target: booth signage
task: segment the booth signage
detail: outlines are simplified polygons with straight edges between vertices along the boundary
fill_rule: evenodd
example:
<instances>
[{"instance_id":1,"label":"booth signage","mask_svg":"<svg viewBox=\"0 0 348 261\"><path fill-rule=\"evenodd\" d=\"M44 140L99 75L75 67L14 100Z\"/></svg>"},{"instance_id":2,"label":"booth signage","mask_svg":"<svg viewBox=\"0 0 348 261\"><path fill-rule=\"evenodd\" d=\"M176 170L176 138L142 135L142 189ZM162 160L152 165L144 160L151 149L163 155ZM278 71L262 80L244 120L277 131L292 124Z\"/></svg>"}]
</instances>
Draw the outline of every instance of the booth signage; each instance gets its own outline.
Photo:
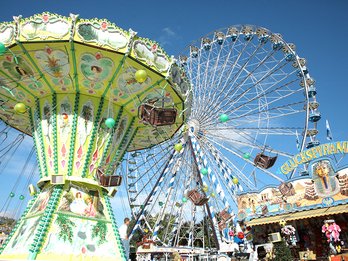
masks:
<instances>
[{"instance_id":1,"label":"booth signage","mask_svg":"<svg viewBox=\"0 0 348 261\"><path fill-rule=\"evenodd\" d=\"M348 153L348 141L337 141L339 142L329 143L323 144L304 151L300 153L297 154L287 161L280 167L280 171L285 175L289 173L295 169L300 165L321 157L340 153Z\"/></svg>"}]
</instances>

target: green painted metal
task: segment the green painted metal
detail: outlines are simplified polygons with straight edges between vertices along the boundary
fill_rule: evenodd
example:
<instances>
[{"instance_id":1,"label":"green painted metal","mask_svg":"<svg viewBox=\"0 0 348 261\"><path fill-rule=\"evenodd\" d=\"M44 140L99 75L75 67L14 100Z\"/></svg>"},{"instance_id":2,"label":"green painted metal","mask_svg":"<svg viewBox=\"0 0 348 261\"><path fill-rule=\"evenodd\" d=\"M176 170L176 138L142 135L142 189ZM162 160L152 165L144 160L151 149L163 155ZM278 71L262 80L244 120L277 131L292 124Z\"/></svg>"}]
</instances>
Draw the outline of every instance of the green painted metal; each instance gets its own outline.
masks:
<instances>
[{"instance_id":1,"label":"green painted metal","mask_svg":"<svg viewBox=\"0 0 348 261\"><path fill-rule=\"evenodd\" d=\"M27 89L22 85L7 74L1 70L0 69L0 74L1 74L10 80L10 82L16 82L17 85L27 93L33 98L35 98L37 97L33 94Z\"/></svg>"},{"instance_id":2,"label":"green painted metal","mask_svg":"<svg viewBox=\"0 0 348 261\"><path fill-rule=\"evenodd\" d=\"M125 61L127 56L125 55L120 62L117 68L116 68L115 72L109 82L107 87L105 89L102 95L102 97L106 97L105 96L107 92L111 86L114 80L118 74L123 65Z\"/></svg>"},{"instance_id":3,"label":"green painted metal","mask_svg":"<svg viewBox=\"0 0 348 261\"><path fill-rule=\"evenodd\" d=\"M29 252L30 252L28 258L36 259L37 254L39 254L48 233L48 229L52 222L53 215L57 208L63 191L63 186L61 185L56 185L53 187L53 191L51 196L43 213L38 225L39 226L37 227L42 229L37 229L37 231L34 237L34 241L31 245Z\"/></svg>"},{"instance_id":4,"label":"green painted metal","mask_svg":"<svg viewBox=\"0 0 348 261\"><path fill-rule=\"evenodd\" d=\"M78 115L79 102L80 94L78 93L77 92L75 96L74 107L74 112L72 127L72 132L71 137L69 150L68 167L68 171L67 175L70 176L72 175L73 165L72 167L73 162L75 145L76 137L76 131L77 127Z\"/></svg>"},{"instance_id":5,"label":"green painted metal","mask_svg":"<svg viewBox=\"0 0 348 261\"><path fill-rule=\"evenodd\" d=\"M53 148L54 166L54 174L58 175L58 150L57 131L57 97L56 93L53 93L52 98L52 112L53 118L52 122L53 136Z\"/></svg>"},{"instance_id":6,"label":"green painted metal","mask_svg":"<svg viewBox=\"0 0 348 261\"><path fill-rule=\"evenodd\" d=\"M44 150L44 143L43 139L42 128L41 123L39 123L37 129L37 135L39 138L39 144L41 156L41 158L43 161L42 165L43 167L43 173L45 177L48 177L48 173L47 164L46 154ZM37 119L41 119L40 106L39 98L35 100L36 106L36 110L37 111L33 112L37 114Z\"/></svg>"},{"instance_id":7,"label":"green painted metal","mask_svg":"<svg viewBox=\"0 0 348 261\"><path fill-rule=\"evenodd\" d=\"M2 254L3 250L4 250L14 234L15 234L20 225L25 218L29 211L33 205L37 197L37 195L35 195L29 202L25 210L21 216L17 221L16 224L8 236L5 241L0 248L0 254Z\"/></svg>"},{"instance_id":8,"label":"green painted metal","mask_svg":"<svg viewBox=\"0 0 348 261\"><path fill-rule=\"evenodd\" d=\"M119 152L121 148L123 148L124 143L127 138L130 131L133 127L134 121L135 121L135 117L133 117L127 128L125 133L122 139L122 140L117 148L116 152L115 153L112 158L112 160L109 165L105 173L108 175L110 175L111 170L112 166L116 163L119 157ZM123 149L126 150L126 149L127 148Z\"/></svg>"},{"instance_id":9,"label":"green painted metal","mask_svg":"<svg viewBox=\"0 0 348 261\"><path fill-rule=\"evenodd\" d=\"M39 165L39 169L38 167L39 173L39 179L41 179L43 177L42 172L40 160L39 150L38 150L36 137L35 137L34 133L35 131L34 122L32 110L30 108L29 113L30 121L32 134L33 142L36 154L37 162Z\"/></svg>"},{"instance_id":10,"label":"green painted metal","mask_svg":"<svg viewBox=\"0 0 348 261\"><path fill-rule=\"evenodd\" d=\"M157 81L146 89L135 96L139 98L140 97L145 93L152 89L156 86L163 82L165 80L163 77L162 79ZM125 107L130 103L134 101L132 99L128 101L124 104L122 105Z\"/></svg>"},{"instance_id":11,"label":"green painted metal","mask_svg":"<svg viewBox=\"0 0 348 261\"><path fill-rule=\"evenodd\" d=\"M123 246L122 241L120 237L118 228L113 212L110 202L110 201L105 191L104 192L104 197L106 205L107 210L110 217L113 229L113 231L117 241L118 248L121 254L121 257L126 261L125 251Z\"/></svg>"},{"instance_id":12,"label":"green painted metal","mask_svg":"<svg viewBox=\"0 0 348 261\"><path fill-rule=\"evenodd\" d=\"M82 178L88 177L87 176L87 170L89 162L89 161L92 151L95 141L96 133L98 129L98 125L100 118L101 114L105 99L102 97L101 97L98 108L97 113L95 119L93 128L89 143L87 151L85 158L85 160L82 172Z\"/></svg>"},{"instance_id":13,"label":"green painted metal","mask_svg":"<svg viewBox=\"0 0 348 261\"><path fill-rule=\"evenodd\" d=\"M16 41L16 42L20 48L21 48L23 52L30 61L37 71L39 72L40 78L42 78L47 85L53 94L55 91L50 84L43 73L42 73L40 69L33 59L29 53L25 48L21 42Z\"/></svg>"},{"instance_id":14,"label":"green painted metal","mask_svg":"<svg viewBox=\"0 0 348 261\"><path fill-rule=\"evenodd\" d=\"M123 113L123 107L121 107L119 111L115 121L116 123L108 140L101 159L100 162L100 164L103 165L107 154L108 152L113 139L113 137L120 121L120 119Z\"/></svg>"},{"instance_id":15,"label":"green painted metal","mask_svg":"<svg viewBox=\"0 0 348 261\"><path fill-rule=\"evenodd\" d=\"M77 65L76 61L75 46L73 41L70 41L70 48L73 64L74 72L74 76L73 76L76 92L79 93L79 85L78 80Z\"/></svg>"}]
</instances>

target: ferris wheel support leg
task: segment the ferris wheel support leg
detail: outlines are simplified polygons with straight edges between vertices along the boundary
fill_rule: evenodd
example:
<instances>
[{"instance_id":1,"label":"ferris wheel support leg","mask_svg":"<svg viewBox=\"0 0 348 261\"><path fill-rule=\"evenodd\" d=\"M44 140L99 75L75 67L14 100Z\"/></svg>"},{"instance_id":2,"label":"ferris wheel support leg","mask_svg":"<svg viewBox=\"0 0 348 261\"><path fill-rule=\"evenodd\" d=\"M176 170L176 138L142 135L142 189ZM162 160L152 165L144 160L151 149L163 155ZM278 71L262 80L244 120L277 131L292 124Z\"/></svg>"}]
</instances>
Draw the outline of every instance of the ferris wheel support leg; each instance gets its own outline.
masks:
<instances>
[{"instance_id":1,"label":"ferris wheel support leg","mask_svg":"<svg viewBox=\"0 0 348 261\"><path fill-rule=\"evenodd\" d=\"M220 241L218 237L214 223L214 218L211 212L209 204L208 205L208 201L205 205L207 212L209 218L212 226L213 236L214 240L218 250L219 250L220 246ZM194 158L195 165L197 172L198 173L200 173L197 160L194 151L191 139L188 139L188 142L191 149L193 160ZM201 186L203 186L203 183L201 175L198 174L197 177L198 175L198 180Z\"/></svg>"}]
</instances>

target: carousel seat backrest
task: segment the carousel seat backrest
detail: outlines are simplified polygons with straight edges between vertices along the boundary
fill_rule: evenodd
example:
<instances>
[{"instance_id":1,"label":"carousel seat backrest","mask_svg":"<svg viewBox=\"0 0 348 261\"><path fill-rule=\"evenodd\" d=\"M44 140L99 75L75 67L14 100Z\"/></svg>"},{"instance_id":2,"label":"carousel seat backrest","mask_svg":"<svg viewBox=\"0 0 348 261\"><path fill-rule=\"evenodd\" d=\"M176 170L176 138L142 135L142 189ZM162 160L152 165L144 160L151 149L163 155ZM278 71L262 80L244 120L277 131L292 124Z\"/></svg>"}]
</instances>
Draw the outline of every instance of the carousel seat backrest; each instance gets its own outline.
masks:
<instances>
[{"instance_id":1,"label":"carousel seat backrest","mask_svg":"<svg viewBox=\"0 0 348 261\"><path fill-rule=\"evenodd\" d=\"M122 176L116 175L105 175L102 170L101 171L98 167L97 172L97 176L99 184L105 187L109 187L120 186L122 182Z\"/></svg>"},{"instance_id":2,"label":"carousel seat backrest","mask_svg":"<svg viewBox=\"0 0 348 261\"><path fill-rule=\"evenodd\" d=\"M203 194L198 191L197 189L192 189L194 190L190 190L187 195L188 197L195 205L200 206L201 206L208 202L209 199Z\"/></svg>"},{"instance_id":3,"label":"carousel seat backrest","mask_svg":"<svg viewBox=\"0 0 348 261\"><path fill-rule=\"evenodd\" d=\"M219 212L219 217L223 220L225 221L229 219L231 216L226 210L221 210L223 211Z\"/></svg>"},{"instance_id":4,"label":"carousel seat backrest","mask_svg":"<svg viewBox=\"0 0 348 261\"><path fill-rule=\"evenodd\" d=\"M155 126L161 126L170 125L174 124L176 119L177 111L175 108L161 108L148 104L142 104L138 109L138 115L141 120Z\"/></svg>"},{"instance_id":5,"label":"carousel seat backrest","mask_svg":"<svg viewBox=\"0 0 348 261\"><path fill-rule=\"evenodd\" d=\"M263 154L264 153L258 153L254 160L255 165L261 168L267 169L271 167L275 164L277 157L278 156L272 157L268 156Z\"/></svg>"}]
</instances>

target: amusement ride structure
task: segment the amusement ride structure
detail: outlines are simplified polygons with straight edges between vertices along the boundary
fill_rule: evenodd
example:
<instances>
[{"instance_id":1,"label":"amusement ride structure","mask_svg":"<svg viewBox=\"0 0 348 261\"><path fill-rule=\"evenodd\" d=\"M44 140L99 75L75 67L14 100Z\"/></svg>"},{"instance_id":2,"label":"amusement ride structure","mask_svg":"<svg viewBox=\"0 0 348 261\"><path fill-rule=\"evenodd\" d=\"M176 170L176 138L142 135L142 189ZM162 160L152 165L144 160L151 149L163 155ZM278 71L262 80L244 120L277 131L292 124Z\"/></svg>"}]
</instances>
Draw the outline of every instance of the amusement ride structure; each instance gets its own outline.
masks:
<instances>
[{"instance_id":1,"label":"amusement ride structure","mask_svg":"<svg viewBox=\"0 0 348 261\"><path fill-rule=\"evenodd\" d=\"M39 191L35 194L1 250L1 258L60 260L83 256L97 260L124 260L124 253L114 216L110 204L108 193L114 194L107 188L120 185L122 177L113 174L127 151L143 149L165 141L169 137L160 135L159 130L149 123L148 114L161 122L161 130L172 136L180 128L185 120L185 103L188 85L172 59L156 43L144 38L137 37L135 32L123 30L105 20L85 20L73 15L66 17L46 13L26 18L16 17L14 22L1 24L1 104L1 119L9 125L24 133L33 136L39 168L40 178L38 184Z\"/></svg>"},{"instance_id":2,"label":"amusement ride structure","mask_svg":"<svg viewBox=\"0 0 348 261\"><path fill-rule=\"evenodd\" d=\"M139 231L151 243L151 247L140 244L139 248L144 256L170 248L211 249L222 252L236 251L236 243L247 243L248 239L235 222L236 196L239 191L252 191L269 184L281 184L288 178L305 173L307 169L296 169L284 177L279 168L281 164L303 149L317 145L317 123L321 118L316 99L315 81L309 75L305 60L296 54L295 45L285 42L282 36L259 26L239 25L215 31L189 46L188 50L176 60L165 53L156 42L137 36L133 30L125 31L106 20L84 20L75 15L67 17L45 13L26 18L15 17L14 22L0 24L0 82L1 104L0 117L6 124L33 137L39 169L38 191L31 185L32 199L3 246L1 258L19 258L61 260L65 256L98 260L120 260L124 254L109 199L124 179L134 224L131 227L130 238L135 237Z\"/></svg>"}]
</instances>

